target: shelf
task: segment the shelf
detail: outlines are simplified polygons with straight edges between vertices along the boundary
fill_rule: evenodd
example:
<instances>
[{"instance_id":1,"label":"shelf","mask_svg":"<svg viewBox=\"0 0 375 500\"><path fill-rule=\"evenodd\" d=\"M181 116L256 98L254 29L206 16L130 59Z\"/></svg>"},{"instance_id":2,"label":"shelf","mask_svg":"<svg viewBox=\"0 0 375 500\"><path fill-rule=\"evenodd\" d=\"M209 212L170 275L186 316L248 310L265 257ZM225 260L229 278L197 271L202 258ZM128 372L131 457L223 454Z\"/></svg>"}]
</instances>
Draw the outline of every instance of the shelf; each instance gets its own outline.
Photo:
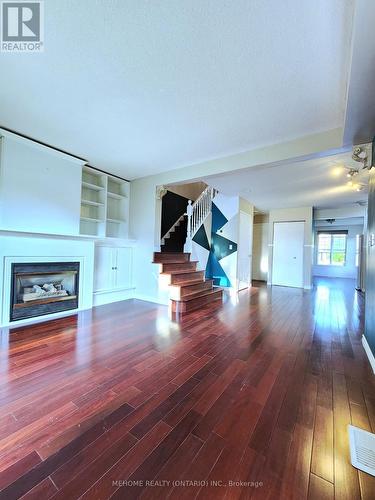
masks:
<instances>
[{"instance_id":1,"label":"shelf","mask_svg":"<svg viewBox=\"0 0 375 500\"><path fill-rule=\"evenodd\" d=\"M103 173L92 168L86 165L84 165L83 168L83 172L84 172L90 175L99 177L103 175Z\"/></svg>"},{"instance_id":2,"label":"shelf","mask_svg":"<svg viewBox=\"0 0 375 500\"><path fill-rule=\"evenodd\" d=\"M114 199L118 199L120 200L125 199L128 197L125 195L123 195L115 193L109 191L107 192L108 196L109 197Z\"/></svg>"},{"instance_id":3,"label":"shelf","mask_svg":"<svg viewBox=\"0 0 375 500\"><path fill-rule=\"evenodd\" d=\"M82 221L91 222L100 223L98 222L103 222L103 220L94 218L86 217L80 217L81 222Z\"/></svg>"},{"instance_id":4,"label":"shelf","mask_svg":"<svg viewBox=\"0 0 375 500\"><path fill-rule=\"evenodd\" d=\"M105 219L107 220L107 222L120 224L125 223L125 220L116 219L110 218Z\"/></svg>"},{"instance_id":5,"label":"shelf","mask_svg":"<svg viewBox=\"0 0 375 500\"><path fill-rule=\"evenodd\" d=\"M92 206L104 206L104 203L88 200L81 199L81 204Z\"/></svg>"},{"instance_id":6,"label":"shelf","mask_svg":"<svg viewBox=\"0 0 375 500\"><path fill-rule=\"evenodd\" d=\"M128 232L128 225L127 221L129 212L129 182L115 178L104 172L99 172L93 171L89 166L84 166L82 172L81 208L80 229L80 233L88 236L118 238L123 238L127 236Z\"/></svg>"},{"instance_id":7,"label":"shelf","mask_svg":"<svg viewBox=\"0 0 375 500\"><path fill-rule=\"evenodd\" d=\"M94 184L83 181L82 184L83 187L94 190L99 191L103 190L104 188L105 187Z\"/></svg>"}]
</instances>

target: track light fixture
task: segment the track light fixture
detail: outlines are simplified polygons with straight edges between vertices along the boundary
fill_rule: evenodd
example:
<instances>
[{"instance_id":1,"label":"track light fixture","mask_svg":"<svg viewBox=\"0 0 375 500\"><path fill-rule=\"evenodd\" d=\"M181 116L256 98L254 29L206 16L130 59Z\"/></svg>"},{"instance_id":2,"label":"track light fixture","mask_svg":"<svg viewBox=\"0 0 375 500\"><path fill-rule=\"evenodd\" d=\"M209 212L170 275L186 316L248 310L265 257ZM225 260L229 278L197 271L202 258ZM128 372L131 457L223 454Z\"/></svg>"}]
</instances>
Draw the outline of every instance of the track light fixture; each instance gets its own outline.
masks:
<instances>
[{"instance_id":1,"label":"track light fixture","mask_svg":"<svg viewBox=\"0 0 375 500\"><path fill-rule=\"evenodd\" d=\"M363 164L363 169L367 169L369 170L373 167L372 162L372 143L365 143L367 144L356 145L358 146L353 146L352 155L352 159Z\"/></svg>"},{"instance_id":2,"label":"track light fixture","mask_svg":"<svg viewBox=\"0 0 375 500\"><path fill-rule=\"evenodd\" d=\"M351 179L355 176L358 175L358 171L354 169L350 169L348 173L347 172L347 177Z\"/></svg>"}]
</instances>

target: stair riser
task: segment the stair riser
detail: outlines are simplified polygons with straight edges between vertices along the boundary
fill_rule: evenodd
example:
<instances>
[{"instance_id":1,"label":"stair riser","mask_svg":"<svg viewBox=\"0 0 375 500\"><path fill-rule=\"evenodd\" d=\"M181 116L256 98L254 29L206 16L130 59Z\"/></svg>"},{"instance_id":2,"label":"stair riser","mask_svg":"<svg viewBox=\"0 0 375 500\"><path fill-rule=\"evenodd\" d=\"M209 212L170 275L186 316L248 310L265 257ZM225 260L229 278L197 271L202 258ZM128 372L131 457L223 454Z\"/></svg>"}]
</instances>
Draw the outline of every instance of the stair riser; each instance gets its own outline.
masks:
<instances>
[{"instance_id":1,"label":"stair riser","mask_svg":"<svg viewBox=\"0 0 375 500\"><path fill-rule=\"evenodd\" d=\"M196 281L200 280L203 281L204 279L204 272L202 271L197 271L199 272L186 273L174 275L171 275L170 284L174 285L190 281L196 280Z\"/></svg>"},{"instance_id":2,"label":"stair riser","mask_svg":"<svg viewBox=\"0 0 375 500\"><path fill-rule=\"evenodd\" d=\"M199 291L208 290L212 289L213 285L212 280L208 280L203 282L192 285L179 286L177 285L171 285L170 290L170 295L171 299L178 300L187 296L192 293L199 292Z\"/></svg>"},{"instance_id":3,"label":"stair riser","mask_svg":"<svg viewBox=\"0 0 375 500\"><path fill-rule=\"evenodd\" d=\"M166 263L162 264L162 271L163 273L167 273L171 271L179 271L177 270L183 271L187 270L196 271L197 263L195 262L184 262L180 263Z\"/></svg>"},{"instance_id":4,"label":"stair riser","mask_svg":"<svg viewBox=\"0 0 375 500\"><path fill-rule=\"evenodd\" d=\"M153 262L156 263L178 263L189 262L190 260L190 254L188 253L167 253L155 252Z\"/></svg>"},{"instance_id":5,"label":"stair riser","mask_svg":"<svg viewBox=\"0 0 375 500\"><path fill-rule=\"evenodd\" d=\"M190 312L200 308L206 305L217 303L222 303L222 290L219 290L217 293L205 296L199 297L188 302L179 302L172 299L172 312L176 312L183 313Z\"/></svg>"}]
</instances>

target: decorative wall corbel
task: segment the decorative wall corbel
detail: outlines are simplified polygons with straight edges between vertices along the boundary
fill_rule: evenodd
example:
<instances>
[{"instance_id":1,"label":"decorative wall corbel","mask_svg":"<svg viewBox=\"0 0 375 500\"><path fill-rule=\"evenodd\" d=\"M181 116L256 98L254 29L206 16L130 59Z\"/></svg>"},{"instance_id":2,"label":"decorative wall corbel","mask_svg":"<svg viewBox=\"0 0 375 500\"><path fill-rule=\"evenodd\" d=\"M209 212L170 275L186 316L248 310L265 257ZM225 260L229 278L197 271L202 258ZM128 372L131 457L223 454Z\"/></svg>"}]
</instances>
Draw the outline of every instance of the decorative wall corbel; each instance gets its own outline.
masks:
<instances>
[{"instance_id":1,"label":"decorative wall corbel","mask_svg":"<svg viewBox=\"0 0 375 500\"><path fill-rule=\"evenodd\" d=\"M167 189L163 185L161 186L157 186L156 191L156 198L160 200L161 200L166 193L167 193Z\"/></svg>"}]
</instances>

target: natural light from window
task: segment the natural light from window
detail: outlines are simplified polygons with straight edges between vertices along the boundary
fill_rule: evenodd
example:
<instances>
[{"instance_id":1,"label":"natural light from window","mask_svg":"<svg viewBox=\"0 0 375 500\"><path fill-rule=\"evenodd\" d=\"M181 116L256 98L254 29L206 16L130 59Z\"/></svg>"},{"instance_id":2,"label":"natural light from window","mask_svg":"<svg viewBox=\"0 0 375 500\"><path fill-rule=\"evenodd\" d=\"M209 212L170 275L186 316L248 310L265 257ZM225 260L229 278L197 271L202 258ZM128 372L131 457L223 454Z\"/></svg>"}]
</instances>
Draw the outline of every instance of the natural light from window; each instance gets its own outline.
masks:
<instances>
[{"instance_id":1,"label":"natural light from window","mask_svg":"<svg viewBox=\"0 0 375 500\"><path fill-rule=\"evenodd\" d=\"M355 264L357 268L359 266L360 252L360 247L361 243L360 236L358 233L356 236L356 247Z\"/></svg>"},{"instance_id":2,"label":"natural light from window","mask_svg":"<svg viewBox=\"0 0 375 500\"><path fill-rule=\"evenodd\" d=\"M318 246L317 261L318 265L325 265L344 266L346 259L346 252L347 234L338 232L322 232L318 234Z\"/></svg>"}]
</instances>

